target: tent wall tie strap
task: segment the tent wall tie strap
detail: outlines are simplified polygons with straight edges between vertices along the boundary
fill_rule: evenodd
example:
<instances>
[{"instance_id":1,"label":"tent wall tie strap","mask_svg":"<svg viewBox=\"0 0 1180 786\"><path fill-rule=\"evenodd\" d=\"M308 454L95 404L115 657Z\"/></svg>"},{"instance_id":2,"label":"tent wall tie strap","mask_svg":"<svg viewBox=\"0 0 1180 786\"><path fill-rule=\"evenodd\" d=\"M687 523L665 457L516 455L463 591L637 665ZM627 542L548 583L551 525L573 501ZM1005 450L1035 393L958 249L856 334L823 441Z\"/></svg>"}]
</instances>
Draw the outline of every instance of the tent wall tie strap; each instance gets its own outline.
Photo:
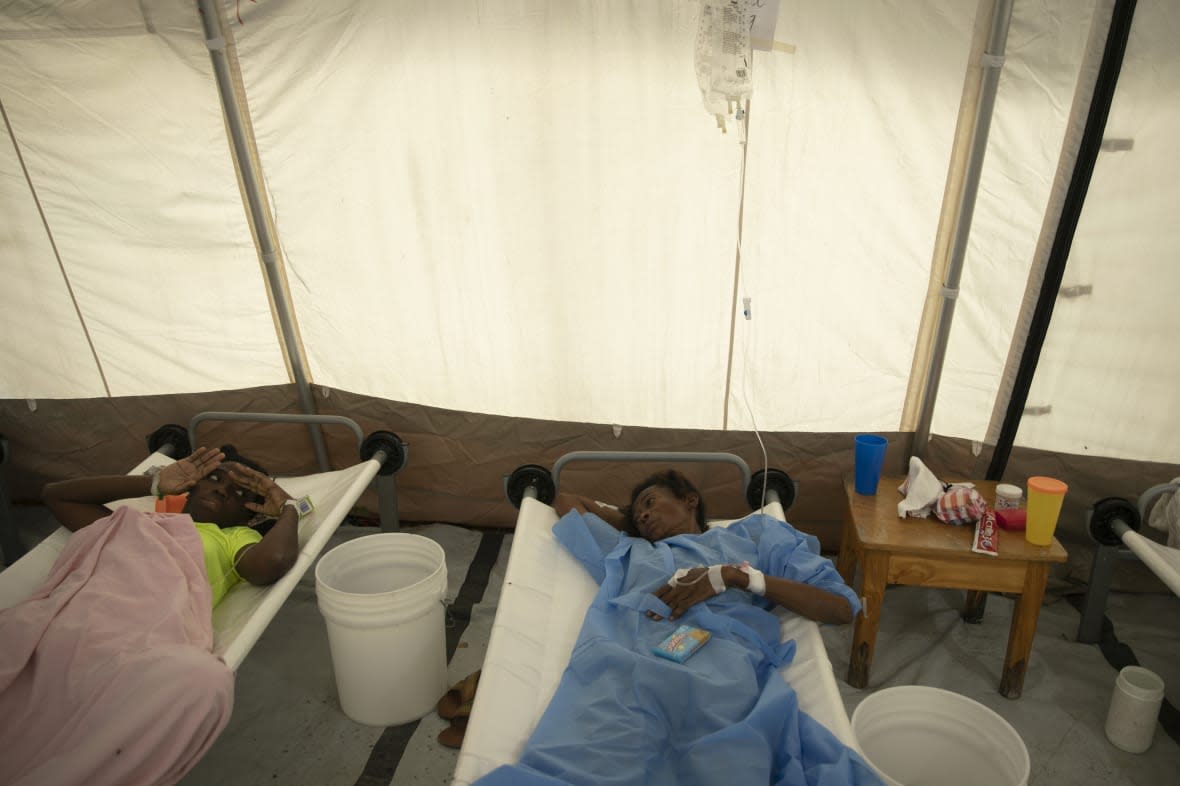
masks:
<instances>
[{"instance_id":1,"label":"tent wall tie strap","mask_svg":"<svg viewBox=\"0 0 1180 786\"><path fill-rule=\"evenodd\" d=\"M980 64L982 68L988 68L999 69L1003 67L1006 57L1004 54L994 54L985 52L981 56Z\"/></svg>"},{"instance_id":2,"label":"tent wall tie strap","mask_svg":"<svg viewBox=\"0 0 1180 786\"><path fill-rule=\"evenodd\" d=\"M941 297L948 300L955 300L958 298L960 290L956 287L951 287L943 286L940 291Z\"/></svg>"}]
</instances>

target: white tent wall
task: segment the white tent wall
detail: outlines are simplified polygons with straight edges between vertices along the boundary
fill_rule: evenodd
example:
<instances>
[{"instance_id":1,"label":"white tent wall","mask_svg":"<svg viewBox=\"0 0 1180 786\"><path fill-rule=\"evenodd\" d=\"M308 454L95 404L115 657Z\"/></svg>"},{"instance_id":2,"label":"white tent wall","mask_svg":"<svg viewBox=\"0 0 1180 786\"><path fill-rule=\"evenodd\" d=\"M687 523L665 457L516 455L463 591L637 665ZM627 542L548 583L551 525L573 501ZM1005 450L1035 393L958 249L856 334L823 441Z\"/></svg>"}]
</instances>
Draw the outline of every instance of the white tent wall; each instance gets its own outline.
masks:
<instances>
[{"instance_id":1,"label":"white tent wall","mask_svg":"<svg viewBox=\"0 0 1180 786\"><path fill-rule=\"evenodd\" d=\"M1099 155L1062 284L1064 290L1090 286L1090 293L1058 299L1027 404L1046 413L1023 417L1016 444L1050 451L1176 463L1180 458L1180 355L1175 344L1180 332L1180 309L1176 308L1180 231L1175 218L1180 208L1180 158L1175 153L1175 141L1180 133L1180 60L1175 53L1180 36L1180 10L1174 2L1139 2L1105 133L1106 141L1132 144L1129 150L1113 148Z\"/></svg>"},{"instance_id":2,"label":"white tent wall","mask_svg":"<svg viewBox=\"0 0 1180 786\"><path fill-rule=\"evenodd\" d=\"M784 431L896 430L901 418L928 275L975 12L975 2L943 4L938 14L919 15L920 25L897 4L847 2L782 4L778 34L795 46L795 52L756 52L745 197L740 296L752 298L753 320L738 320L729 426Z\"/></svg>"},{"instance_id":3,"label":"white tent wall","mask_svg":"<svg viewBox=\"0 0 1180 786\"><path fill-rule=\"evenodd\" d=\"M1015 3L992 117L985 161L972 220L957 304L931 428L934 433L980 441L985 439L1024 295L1051 192L1092 21L1094 3L1059 0L1055 2Z\"/></svg>"},{"instance_id":4,"label":"white tent wall","mask_svg":"<svg viewBox=\"0 0 1180 786\"><path fill-rule=\"evenodd\" d=\"M318 410L397 432L410 444L410 462L398 477L402 517L508 526L514 518L500 491L503 473L580 448L726 449L762 465L752 426L762 429L772 461L803 484L793 519L831 533L842 516L840 477L851 465L850 432L876 430L892 437L887 470L901 473L913 436L899 433L965 77L979 67L967 57L986 2L782 2L774 52L756 52L748 150L733 123L723 135L702 107L693 68L696 2L357 2L266 1L223 4ZM205 409L298 411L240 192L195 2L74 4L52 13L30 2L0 6L0 93L14 142L0 155L0 265L13 286L0 287L0 430L13 445L6 478L16 499L31 499L45 480L86 471L119 471L139 459L147 432ZM943 475L980 474L990 455L984 441L1056 169L1096 3L1017 1L934 429L928 463ZM1055 320L1036 392L1055 378L1053 419L1024 424L1006 478L1057 472L1070 481L1072 507L1112 494L1129 496L1180 473L1173 404L1161 398L1179 375L1108 337L1104 357L1136 357L1131 377L1069 377L1101 319ZM1108 292L1163 297L1174 277L1162 217L1175 212L1175 177L1158 200L1133 186L1158 175L1151 153L1177 134L1174 109L1153 104L1152 81L1175 96L1175 16L1163 2L1141 3L1154 28L1131 42L1143 72L1111 118L1127 117L1142 169L1096 178L1094 188L1119 207L1084 220L1076 246L1104 264ZM294 472L292 452L310 456L303 432L210 428L207 442L268 443L263 462ZM1114 319L1134 346L1151 323L1150 301L1104 301L1095 278L1094 312ZM1161 238L1135 257L1156 281L1135 280L1104 252L1147 234ZM354 460L347 437L327 433L334 462ZM737 506L735 483L710 475L705 481ZM1086 423L1103 422L1101 449L1085 448ZM1132 433L1170 433L1138 450ZM1130 327L1110 302L1145 320ZM752 297L753 320L741 319L742 296ZM1134 430L1117 414L1140 411Z\"/></svg>"},{"instance_id":5,"label":"white tent wall","mask_svg":"<svg viewBox=\"0 0 1180 786\"><path fill-rule=\"evenodd\" d=\"M0 37L0 89L12 140L3 153L5 222L21 223L4 250L5 264L19 265L21 284L0 294L5 341L0 349L0 370L5 396L69 398L176 393L283 383L287 378L251 236L245 222L208 58L192 8L181 28L170 14L149 29L141 13L113 19L109 9L99 8L100 18L57 16ZM38 348L38 360L28 358L29 346Z\"/></svg>"},{"instance_id":6,"label":"white tent wall","mask_svg":"<svg viewBox=\"0 0 1180 786\"><path fill-rule=\"evenodd\" d=\"M295 0L243 8L243 25L233 28L260 152L314 379L326 385L390 399L492 414L692 428L718 427L723 408L741 148L719 135L702 111L690 60L696 20L690 3L562 3L378 2L341 5Z\"/></svg>"}]
</instances>

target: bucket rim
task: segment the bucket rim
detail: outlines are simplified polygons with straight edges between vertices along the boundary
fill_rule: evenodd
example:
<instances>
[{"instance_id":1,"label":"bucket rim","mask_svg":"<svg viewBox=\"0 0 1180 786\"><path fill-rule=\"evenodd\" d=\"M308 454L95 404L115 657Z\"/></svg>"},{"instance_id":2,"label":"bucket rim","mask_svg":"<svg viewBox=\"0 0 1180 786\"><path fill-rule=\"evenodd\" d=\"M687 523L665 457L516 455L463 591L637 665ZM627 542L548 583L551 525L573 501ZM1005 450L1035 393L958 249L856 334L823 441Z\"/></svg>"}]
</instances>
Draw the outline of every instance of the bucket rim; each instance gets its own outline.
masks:
<instances>
[{"instance_id":1,"label":"bucket rim","mask_svg":"<svg viewBox=\"0 0 1180 786\"><path fill-rule=\"evenodd\" d=\"M876 705L887 701L892 697L905 696L918 697L925 696L958 703L961 706L970 706L975 710L982 711L983 715L999 722L997 728L1002 729L1005 736L1009 735L1021 744L1017 746L1006 746L1005 751L1014 751L1013 762L1016 766L1018 782L1026 784L1031 773L1031 760L1026 743L1014 726L994 710L972 698L957 692L931 686L905 685L886 688L873 692L858 704L854 710L850 719L853 735L864 757L869 760L857 735L857 716L861 715L863 724L862 708L869 705L865 713L873 711ZM889 705L885 704L886 712L893 712Z\"/></svg>"},{"instance_id":2,"label":"bucket rim","mask_svg":"<svg viewBox=\"0 0 1180 786\"><path fill-rule=\"evenodd\" d=\"M322 589L338 597L357 600L368 599L377 600L398 594L409 593L423 588L430 583L438 581L440 574L445 576L446 566L446 554L442 546L432 539L413 533L375 533L353 539L335 547L328 552L317 562L315 571L317 594ZM331 569L333 561L341 560L351 555L351 551L361 548L352 544L363 544L370 547L374 545L369 538L379 538L384 540L412 538L438 556L438 563L429 574L415 582L404 587L377 593L358 593L340 589L325 581L321 572L326 562ZM335 554L335 560L330 559ZM365 548L366 552L372 548Z\"/></svg>"}]
</instances>

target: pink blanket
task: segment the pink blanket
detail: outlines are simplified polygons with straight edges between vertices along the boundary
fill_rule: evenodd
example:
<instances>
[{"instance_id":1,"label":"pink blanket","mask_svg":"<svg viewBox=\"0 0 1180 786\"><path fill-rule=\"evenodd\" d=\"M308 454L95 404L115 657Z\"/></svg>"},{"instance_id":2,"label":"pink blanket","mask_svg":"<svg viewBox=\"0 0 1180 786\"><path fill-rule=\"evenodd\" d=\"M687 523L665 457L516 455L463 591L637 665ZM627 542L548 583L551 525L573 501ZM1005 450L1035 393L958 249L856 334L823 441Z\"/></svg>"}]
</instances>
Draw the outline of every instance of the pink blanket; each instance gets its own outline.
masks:
<instances>
[{"instance_id":1,"label":"pink blanket","mask_svg":"<svg viewBox=\"0 0 1180 786\"><path fill-rule=\"evenodd\" d=\"M210 746L229 720L233 699L233 673L212 653L211 594L205 575L201 543L189 516L178 514L146 514L125 507L72 535L45 582L24 602L0 613L0 784L164 784L177 782Z\"/></svg>"}]
</instances>

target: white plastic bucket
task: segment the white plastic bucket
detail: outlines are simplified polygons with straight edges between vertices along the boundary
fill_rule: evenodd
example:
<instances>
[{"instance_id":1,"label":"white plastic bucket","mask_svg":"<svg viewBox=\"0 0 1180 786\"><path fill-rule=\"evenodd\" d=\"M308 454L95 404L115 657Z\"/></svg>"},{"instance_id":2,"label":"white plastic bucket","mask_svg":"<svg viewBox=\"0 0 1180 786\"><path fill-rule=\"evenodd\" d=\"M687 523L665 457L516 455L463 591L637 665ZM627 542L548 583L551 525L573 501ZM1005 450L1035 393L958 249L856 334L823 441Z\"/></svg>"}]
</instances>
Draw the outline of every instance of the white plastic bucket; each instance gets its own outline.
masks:
<instances>
[{"instance_id":1,"label":"white plastic bucket","mask_svg":"<svg viewBox=\"0 0 1180 786\"><path fill-rule=\"evenodd\" d=\"M444 596L448 580L443 547L425 537L404 533L381 533L355 539L333 548L320 559L315 570L318 605L326 623L333 666L342 709L347 716L360 723L377 726L392 726L418 719L432 710L447 688Z\"/></svg>"},{"instance_id":2,"label":"white plastic bucket","mask_svg":"<svg viewBox=\"0 0 1180 786\"><path fill-rule=\"evenodd\" d=\"M854 711L851 722L853 733L863 755L890 786L1026 786L1031 770L1027 749L1018 733L998 714L974 700L953 692L925 686L900 686L879 691L864 699Z\"/></svg>"},{"instance_id":3,"label":"white plastic bucket","mask_svg":"<svg viewBox=\"0 0 1180 786\"><path fill-rule=\"evenodd\" d=\"M1151 746L1165 690L1164 682L1157 674L1143 667L1127 666L1118 673L1105 725L1106 736L1116 747L1131 753L1143 753Z\"/></svg>"}]
</instances>

